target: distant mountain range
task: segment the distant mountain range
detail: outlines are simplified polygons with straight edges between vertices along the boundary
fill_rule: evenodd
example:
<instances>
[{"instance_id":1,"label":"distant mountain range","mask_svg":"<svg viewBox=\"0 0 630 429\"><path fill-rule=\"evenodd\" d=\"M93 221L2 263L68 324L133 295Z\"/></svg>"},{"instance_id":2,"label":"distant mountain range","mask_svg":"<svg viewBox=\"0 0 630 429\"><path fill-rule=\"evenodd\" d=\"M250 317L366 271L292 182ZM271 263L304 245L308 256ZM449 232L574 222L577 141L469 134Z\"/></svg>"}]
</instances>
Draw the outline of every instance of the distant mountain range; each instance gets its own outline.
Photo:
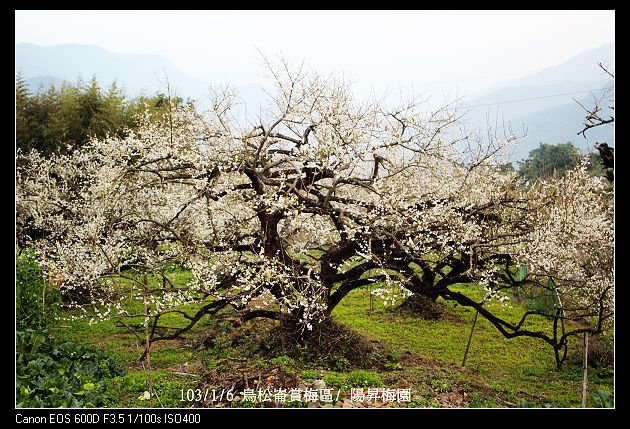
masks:
<instances>
[{"instance_id":1,"label":"distant mountain range","mask_svg":"<svg viewBox=\"0 0 630 429\"><path fill-rule=\"evenodd\" d=\"M70 44L64 45L41 46L25 43L16 44L16 68L35 84L46 83L53 79L55 83L63 80L74 82L79 77L88 81L95 74L101 85L106 86L115 80L131 95L151 94L159 90L166 91L167 75L170 86L177 89L178 94L197 97L207 91L207 83L200 79L188 75L180 71L165 57L158 55L137 55L112 53L98 46Z\"/></svg>"},{"instance_id":2,"label":"distant mountain range","mask_svg":"<svg viewBox=\"0 0 630 429\"><path fill-rule=\"evenodd\" d=\"M512 162L524 158L540 143L557 143L572 142L583 151L592 150L595 141L606 141L613 145L613 126L600 127L587 132L587 140L576 134L581 130L585 112L572 98L576 99L589 108L593 102L593 96L588 92L598 95L612 81L596 66L600 61L614 73L614 44L608 44L598 48L586 50L567 61L519 79L497 83L484 94L464 104L463 110L468 112L464 118L467 127L484 128L498 124L510 124L516 136L526 127L528 133L514 148ZM65 81L75 82L78 77L88 81L94 74L102 86L106 87L115 80L131 96L166 91L167 81L172 91L185 98L189 97L203 103L208 101L208 81L187 74L178 69L166 57L158 55L137 55L112 53L98 46L69 44L65 45L41 46L20 42L16 47L16 72L21 70L32 92L52 85L59 86ZM252 84L235 88L252 114L266 98L263 90L257 85Z\"/></svg>"},{"instance_id":3,"label":"distant mountain range","mask_svg":"<svg viewBox=\"0 0 630 429\"><path fill-rule=\"evenodd\" d=\"M614 42L594 49L586 50L565 62L545 69L540 72L496 85L484 95L464 104L463 110L468 112L463 119L469 127L485 128L489 125L501 133L504 127L511 127L514 135L519 136L525 129L527 135L519 140L512 152L512 160L516 161L524 158L542 142L553 144L571 142L585 153L593 149L595 142L607 142L614 146L612 126L599 127L588 131L585 138L576 134L581 131L586 112L576 101L588 108L593 107L594 97L599 97L613 81L596 65L601 62L614 75ZM606 103L602 115L614 115Z\"/></svg>"}]
</instances>

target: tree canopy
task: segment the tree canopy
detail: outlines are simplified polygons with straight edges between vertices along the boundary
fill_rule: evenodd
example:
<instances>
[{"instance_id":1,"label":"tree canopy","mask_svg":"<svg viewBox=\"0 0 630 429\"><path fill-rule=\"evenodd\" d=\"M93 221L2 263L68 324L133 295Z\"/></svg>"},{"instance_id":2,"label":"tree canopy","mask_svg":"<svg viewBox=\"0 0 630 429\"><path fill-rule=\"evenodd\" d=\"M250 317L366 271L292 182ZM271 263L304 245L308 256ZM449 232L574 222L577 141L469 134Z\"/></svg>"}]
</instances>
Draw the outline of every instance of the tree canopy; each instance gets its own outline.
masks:
<instances>
[{"instance_id":1,"label":"tree canopy","mask_svg":"<svg viewBox=\"0 0 630 429\"><path fill-rule=\"evenodd\" d=\"M75 84L64 82L58 89L53 85L47 88L40 87L35 93L31 93L23 76L19 72L16 76L16 148L25 153L34 148L42 154L63 153L71 152L74 148L84 146L91 138L104 138L108 136L124 137L128 129L133 128L137 125L136 118L141 111L148 110L158 116L167 110L169 97L161 92L150 97L142 96L130 99L114 80L105 92L94 77L87 83L79 78ZM176 105L183 104L183 98L173 96L171 101Z\"/></svg>"},{"instance_id":2,"label":"tree canopy","mask_svg":"<svg viewBox=\"0 0 630 429\"><path fill-rule=\"evenodd\" d=\"M364 102L354 98L349 84L333 76L327 78L282 62L267 64L275 89L267 109L254 124L238 122L231 113L237 98L228 91L216 91L211 111L204 115L189 105L170 105L163 121L152 121L149 113L139 116L137 128L119 134L95 135L73 153L45 156L35 151L23 154L23 167L18 168L17 211L19 243L36 247L45 271L63 274L65 290L75 295L76 305L90 308L98 317L127 317L111 287L116 279L124 278L143 296L154 328L163 314L180 313L188 322L187 326L165 335L153 329L151 341L177 337L205 316L228 306L239 311L243 321L266 316L293 327L296 337L306 337L316 324L326 323L332 310L353 289L376 284L376 293L387 301L417 293L434 300L440 297L475 309L507 337L527 336L539 338L553 347L559 365L565 358L568 337L585 331L599 332L612 315L613 275L613 199L602 178L591 176L570 145L541 145L536 154L558 156L554 168L563 168L564 176L545 176L528 188L516 173L506 172L496 155L506 142L495 140L480 143L471 136L451 137L458 118L448 106L428 111L415 99L404 100L394 107L376 99ZM503 320L492 313L488 301L506 302L514 289L547 291L556 298L552 310L525 312L520 320ZM175 264L188 268L194 276L185 288L172 286L167 268ZM549 318L551 325L547 333L527 328L531 317ZM478 301L461 289L462 284L484 289L484 298ZM188 314L176 305L194 301L204 303L200 310ZM147 290L147 275L162 279L163 288ZM589 322L565 327L567 319ZM523 276L515 274L522 265L528 268ZM546 166L532 163L531 168L545 171Z\"/></svg>"},{"instance_id":3,"label":"tree canopy","mask_svg":"<svg viewBox=\"0 0 630 429\"><path fill-rule=\"evenodd\" d=\"M533 181L539 178L547 178L554 174L562 175L567 171L575 168L579 163L582 157L579 151L572 143L552 144L540 143L539 147L531 151L527 159L519 163L519 171L525 180Z\"/></svg>"}]
</instances>

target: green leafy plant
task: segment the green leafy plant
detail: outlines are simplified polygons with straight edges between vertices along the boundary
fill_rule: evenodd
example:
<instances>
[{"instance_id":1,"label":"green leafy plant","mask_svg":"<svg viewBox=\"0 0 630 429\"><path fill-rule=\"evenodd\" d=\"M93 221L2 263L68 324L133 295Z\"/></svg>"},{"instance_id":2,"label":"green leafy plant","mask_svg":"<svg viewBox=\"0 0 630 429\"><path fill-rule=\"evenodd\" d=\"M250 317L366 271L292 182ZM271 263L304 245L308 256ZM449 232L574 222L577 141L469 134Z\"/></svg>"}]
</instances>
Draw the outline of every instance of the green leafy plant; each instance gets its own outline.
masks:
<instances>
[{"instance_id":1,"label":"green leafy plant","mask_svg":"<svg viewBox=\"0 0 630 429\"><path fill-rule=\"evenodd\" d=\"M293 365L295 364L295 360L288 356L284 355L280 355L272 359L271 362L276 365L278 365L282 368L289 368Z\"/></svg>"},{"instance_id":2,"label":"green leafy plant","mask_svg":"<svg viewBox=\"0 0 630 429\"><path fill-rule=\"evenodd\" d=\"M408 403L408 408L438 408L440 407L440 403L436 400L429 397L422 397L422 398L414 400Z\"/></svg>"},{"instance_id":3,"label":"green leafy plant","mask_svg":"<svg viewBox=\"0 0 630 429\"><path fill-rule=\"evenodd\" d=\"M430 381L431 386L439 392L447 392L451 390L452 390L452 382L449 380L445 378L437 378L439 379L434 379Z\"/></svg>"},{"instance_id":4,"label":"green leafy plant","mask_svg":"<svg viewBox=\"0 0 630 429\"><path fill-rule=\"evenodd\" d=\"M346 381L347 385L355 387L383 387L383 382L379 374L374 372L362 370L358 370L350 373L347 377Z\"/></svg>"},{"instance_id":5,"label":"green leafy plant","mask_svg":"<svg viewBox=\"0 0 630 429\"><path fill-rule=\"evenodd\" d=\"M99 407L107 401L104 378L123 375L123 370L112 357L101 351L89 349L77 343L69 342L58 343L51 335L31 329L16 332L16 395L18 407Z\"/></svg>"},{"instance_id":6,"label":"green leafy plant","mask_svg":"<svg viewBox=\"0 0 630 429\"><path fill-rule=\"evenodd\" d=\"M16 330L31 329L45 329L55 317L61 299L59 289L59 279L52 279L48 282L44 281L35 252L31 249L25 249L17 256L16 267Z\"/></svg>"},{"instance_id":7,"label":"green leafy plant","mask_svg":"<svg viewBox=\"0 0 630 429\"><path fill-rule=\"evenodd\" d=\"M392 362L388 362L383 364L383 368L386 370L390 371L401 370L402 368L402 366L398 363Z\"/></svg>"},{"instance_id":8,"label":"green leafy plant","mask_svg":"<svg viewBox=\"0 0 630 429\"><path fill-rule=\"evenodd\" d=\"M469 401L468 408L496 408L497 405L495 400L491 398L483 396L473 392L469 394ZM524 405L518 405L526 408L530 406Z\"/></svg>"},{"instance_id":9,"label":"green leafy plant","mask_svg":"<svg viewBox=\"0 0 630 429\"><path fill-rule=\"evenodd\" d=\"M336 387L341 388L346 386L346 378L344 375L335 373L328 373L324 375L323 379L327 386L328 387Z\"/></svg>"},{"instance_id":10,"label":"green leafy plant","mask_svg":"<svg viewBox=\"0 0 630 429\"><path fill-rule=\"evenodd\" d=\"M337 357L332 364L332 369L342 372L347 370L351 367L351 363L347 358L343 357Z\"/></svg>"},{"instance_id":11,"label":"green leafy plant","mask_svg":"<svg viewBox=\"0 0 630 429\"><path fill-rule=\"evenodd\" d=\"M303 370L301 374L301 378L305 380L314 380L319 378L320 376L320 372L316 370Z\"/></svg>"},{"instance_id":12,"label":"green leafy plant","mask_svg":"<svg viewBox=\"0 0 630 429\"><path fill-rule=\"evenodd\" d=\"M603 390L598 390L592 394L593 401L594 403L594 407L599 408L614 408L614 397L613 393Z\"/></svg>"}]
</instances>

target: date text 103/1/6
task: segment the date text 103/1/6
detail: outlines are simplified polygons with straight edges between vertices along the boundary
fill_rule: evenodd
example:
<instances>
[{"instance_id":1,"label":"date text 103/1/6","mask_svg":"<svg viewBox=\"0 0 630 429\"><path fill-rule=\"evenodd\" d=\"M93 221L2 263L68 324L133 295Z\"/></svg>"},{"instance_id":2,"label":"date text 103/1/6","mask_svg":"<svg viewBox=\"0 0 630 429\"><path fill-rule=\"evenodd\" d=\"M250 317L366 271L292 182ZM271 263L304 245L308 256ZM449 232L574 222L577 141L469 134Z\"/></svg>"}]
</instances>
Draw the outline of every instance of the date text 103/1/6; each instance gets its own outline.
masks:
<instances>
[{"instance_id":1,"label":"date text 103/1/6","mask_svg":"<svg viewBox=\"0 0 630 429\"><path fill-rule=\"evenodd\" d=\"M234 401L251 402L275 402L279 403L290 402L325 402L330 403L340 401L341 389L323 388L319 389L299 388L253 389L249 388L236 392L232 389L223 389L219 390L213 389L194 389L180 390L181 395L180 402L230 402ZM378 387L364 388L352 388L348 397L351 402L411 402L411 388L400 388L394 389Z\"/></svg>"}]
</instances>

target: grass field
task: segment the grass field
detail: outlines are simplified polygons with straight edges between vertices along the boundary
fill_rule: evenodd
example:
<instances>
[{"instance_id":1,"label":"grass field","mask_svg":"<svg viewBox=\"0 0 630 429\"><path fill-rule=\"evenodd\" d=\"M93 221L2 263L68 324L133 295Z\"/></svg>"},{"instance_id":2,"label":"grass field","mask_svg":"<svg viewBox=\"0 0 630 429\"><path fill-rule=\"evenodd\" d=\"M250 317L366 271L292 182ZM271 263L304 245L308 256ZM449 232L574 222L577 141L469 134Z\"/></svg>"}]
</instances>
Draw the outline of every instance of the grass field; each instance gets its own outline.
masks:
<instances>
[{"instance_id":1,"label":"grass field","mask_svg":"<svg viewBox=\"0 0 630 429\"><path fill-rule=\"evenodd\" d=\"M453 303L444 303L444 316L437 320L427 320L394 312L376 299L370 300L369 290L359 289L351 293L333 312L334 319L378 345L382 352L381 366L369 368L353 368L346 359L338 359L333 362L310 362L283 355L260 354L260 346L273 322L258 319L247 323L244 328L233 330L229 312L217 317L204 319L179 340L155 342L150 357L151 372L147 372L145 363L138 361L143 349L138 338L111 320L90 325L87 320L61 321L51 330L58 339L76 341L102 349L114 355L126 367L126 375L107 381L112 407L140 407L153 406L176 407L191 406L185 397L188 389L221 387L221 381L232 375L245 378L250 375L267 376L288 383L287 388L308 385L321 377L328 387L340 388L345 391L352 387L375 385L383 387L412 388L410 407L494 407L498 406L579 407L581 399L581 371L579 358L569 359L560 371L556 369L552 349L539 340L528 338L505 339L490 323L480 317L477 323L465 369L461 365L474 315L473 311ZM589 372L589 393L599 390L613 391L613 377L611 368L592 368ZM509 305L491 304L506 319L517 319L523 310L520 304L513 302ZM161 319L161 324L180 327L185 321L174 314ZM532 319L530 328L545 330L550 326L542 319ZM148 388L148 377L157 395L149 401L143 395ZM473 296L482 292L467 288L466 293ZM177 280L184 283L187 273L181 273ZM246 406L251 404L234 402L231 406ZM204 343L210 333L213 341ZM589 394L588 406L594 406ZM388 407L399 406L392 402Z\"/></svg>"}]
</instances>

